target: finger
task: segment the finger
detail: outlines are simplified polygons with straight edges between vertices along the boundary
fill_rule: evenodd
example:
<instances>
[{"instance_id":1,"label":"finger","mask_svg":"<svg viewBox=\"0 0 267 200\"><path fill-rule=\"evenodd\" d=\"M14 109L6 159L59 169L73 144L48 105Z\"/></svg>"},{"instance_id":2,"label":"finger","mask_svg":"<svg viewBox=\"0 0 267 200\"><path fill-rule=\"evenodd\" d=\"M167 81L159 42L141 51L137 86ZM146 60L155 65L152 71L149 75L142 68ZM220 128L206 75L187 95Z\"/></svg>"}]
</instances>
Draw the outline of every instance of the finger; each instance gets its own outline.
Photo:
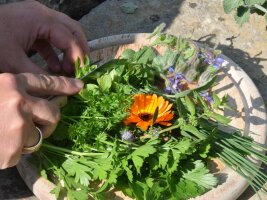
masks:
<instances>
[{"instance_id":1,"label":"finger","mask_svg":"<svg viewBox=\"0 0 267 200\"><path fill-rule=\"evenodd\" d=\"M77 39L83 51L84 55L89 55L90 52L89 47L88 45L86 36L84 32L80 23L72 19L68 16L62 13L56 12L56 14L61 21L71 32Z\"/></svg>"},{"instance_id":2,"label":"finger","mask_svg":"<svg viewBox=\"0 0 267 200\"><path fill-rule=\"evenodd\" d=\"M29 98L28 102L31 109L32 119L35 125L36 124L42 131L44 139L45 138L49 137L51 134L55 129L58 122L60 118L60 111L58 107L54 104L44 99L42 99L35 97L29 97ZM34 133L37 131L33 132Z\"/></svg>"},{"instance_id":3,"label":"finger","mask_svg":"<svg viewBox=\"0 0 267 200\"><path fill-rule=\"evenodd\" d=\"M78 42L76 38L71 32L71 31L62 24L53 24L48 27L48 31L49 33L42 36L41 37L46 40L50 41L50 43L64 52L64 55L63 68L66 72L70 74L73 73L74 69L74 64L78 57L79 58L83 58L84 56L83 51Z\"/></svg>"},{"instance_id":4,"label":"finger","mask_svg":"<svg viewBox=\"0 0 267 200\"><path fill-rule=\"evenodd\" d=\"M43 95L72 95L78 93L83 87L83 82L77 79L64 77L62 76L54 76L39 74L24 73L16 75L16 78L20 81L21 85L24 85L25 90L29 93L33 93Z\"/></svg>"},{"instance_id":5,"label":"finger","mask_svg":"<svg viewBox=\"0 0 267 200\"><path fill-rule=\"evenodd\" d=\"M9 120L13 120L12 123L8 123L9 129L10 130L6 133L8 134L3 134L1 139L6 142L1 146L1 150L4 150L4 152L0 152L0 168L5 168L15 166L18 162L20 158L23 151L23 147L27 145L31 146L32 145L36 144L37 139L35 137L31 137L31 134L35 132L35 127L31 119L31 115L25 112L19 112L15 114L18 114L14 116L14 112L12 112L13 118L9 118Z\"/></svg>"},{"instance_id":6,"label":"finger","mask_svg":"<svg viewBox=\"0 0 267 200\"><path fill-rule=\"evenodd\" d=\"M49 43L44 40L38 40L33 44L32 48L38 51L38 52L41 56L46 62L47 63L47 67L54 73L60 73L61 71L60 63L58 57L53 48Z\"/></svg>"}]
</instances>

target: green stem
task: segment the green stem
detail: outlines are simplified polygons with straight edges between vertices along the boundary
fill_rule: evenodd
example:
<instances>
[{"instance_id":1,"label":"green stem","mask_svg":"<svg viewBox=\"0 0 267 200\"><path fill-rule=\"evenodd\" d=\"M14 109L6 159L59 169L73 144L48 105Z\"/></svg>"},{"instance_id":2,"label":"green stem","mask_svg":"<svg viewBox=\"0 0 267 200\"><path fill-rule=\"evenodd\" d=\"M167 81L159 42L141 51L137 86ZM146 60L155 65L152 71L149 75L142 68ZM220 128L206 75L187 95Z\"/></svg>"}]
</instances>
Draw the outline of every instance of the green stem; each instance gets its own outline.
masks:
<instances>
[{"instance_id":1,"label":"green stem","mask_svg":"<svg viewBox=\"0 0 267 200\"><path fill-rule=\"evenodd\" d=\"M75 119L107 119L107 117L100 117L94 116L96 117L82 116L72 116L60 115L63 117L69 119L73 118L73 119L77 118Z\"/></svg>"},{"instance_id":2,"label":"green stem","mask_svg":"<svg viewBox=\"0 0 267 200\"><path fill-rule=\"evenodd\" d=\"M162 133L170 131L174 129L176 129L180 127L180 125L177 125L170 127L162 130L158 132L158 134L162 134Z\"/></svg>"},{"instance_id":3,"label":"green stem","mask_svg":"<svg viewBox=\"0 0 267 200\"><path fill-rule=\"evenodd\" d=\"M59 147L45 143L44 144L43 142L42 147L52 150L59 152L62 152L74 155L83 156L100 156L104 153L100 153L84 152L79 152L71 150L65 148Z\"/></svg>"},{"instance_id":4,"label":"green stem","mask_svg":"<svg viewBox=\"0 0 267 200\"><path fill-rule=\"evenodd\" d=\"M267 13L267 9L260 5L256 4L255 3L254 7L260 10L265 13Z\"/></svg>"}]
</instances>

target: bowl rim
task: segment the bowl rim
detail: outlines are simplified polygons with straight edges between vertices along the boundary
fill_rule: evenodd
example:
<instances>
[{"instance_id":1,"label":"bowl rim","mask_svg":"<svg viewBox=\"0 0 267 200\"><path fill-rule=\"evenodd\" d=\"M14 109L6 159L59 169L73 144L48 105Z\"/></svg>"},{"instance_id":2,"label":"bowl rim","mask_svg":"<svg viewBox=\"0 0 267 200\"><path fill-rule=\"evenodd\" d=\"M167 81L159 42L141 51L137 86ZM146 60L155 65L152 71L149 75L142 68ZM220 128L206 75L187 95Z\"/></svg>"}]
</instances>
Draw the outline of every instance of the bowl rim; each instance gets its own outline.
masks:
<instances>
[{"instance_id":1,"label":"bowl rim","mask_svg":"<svg viewBox=\"0 0 267 200\"><path fill-rule=\"evenodd\" d=\"M261 107L261 112L256 112L261 118L265 123L261 125L262 135L258 139L263 143L261 144L266 145L266 133L267 127L266 123L267 119L266 114L266 110L263 99L257 88L251 79L242 68L241 68L234 62L229 58L222 54L222 57L225 61L224 65L222 69L224 73L231 75L233 79L242 77L243 82L250 90L249 94L241 89L238 91L242 93L242 101L248 101L247 104L248 104L246 109L249 109L249 106L253 106L250 98L250 94L254 94L253 98L257 98L257 100ZM53 188L54 184L42 177L40 175L37 169L27 160L29 156L23 156L18 165L16 166L22 178L27 185L35 195L38 199L46 199L53 200L55 199L54 195L50 194L51 189ZM230 183L226 182L230 187L223 186L224 184L221 185L216 188L209 191L203 195L193 199L198 200L210 199L227 200L231 200L235 199L242 194L248 185L247 181L242 177L232 170L227 167L222 172L231 175ZM148 33L131 33L129 34L122 34L110 36L105 37L93 40L88 42L91 52L101 49L109 47L136 43L142 43L147 40ZM251 127L255 129L255 126L249 126L247 131L250 131ZM39 188L43 188L40 192ZM216 192L211 192L216 189ZM258 163L259 165L262 163Z\"/></svg>"}]
</instances>

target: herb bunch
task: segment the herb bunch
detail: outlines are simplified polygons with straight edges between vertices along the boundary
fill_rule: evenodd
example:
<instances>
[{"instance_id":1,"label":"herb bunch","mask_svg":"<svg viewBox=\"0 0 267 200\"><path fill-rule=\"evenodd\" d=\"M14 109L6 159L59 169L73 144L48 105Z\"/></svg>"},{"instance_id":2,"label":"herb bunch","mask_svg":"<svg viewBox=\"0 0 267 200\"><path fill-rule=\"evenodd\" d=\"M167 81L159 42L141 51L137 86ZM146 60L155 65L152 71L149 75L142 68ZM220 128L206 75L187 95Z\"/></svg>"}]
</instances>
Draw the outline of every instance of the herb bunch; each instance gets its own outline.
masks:
<instances>
[{"instance_id":1,"label":"herb bunch","mask_svg":"<svg viewBox=\"0 0 267 200\"><path fill-rule=\"evenodd\" d=\"M145 46L138 51L134 51L130 49L124 51L119 59L114 59L103 65L96 75L90 78L81 93L70 98L68 103L62 110L62 118L53 136L46 141L35 155L39 159L38 166L43 176L54 182L56 186L52 192L58 198L66 195L68 199L79 200L91 198L96 199L110 199L116 190L133 199L187 199L198 196L215 187L218 183L216 176L209 171L208 163L212 157L218 157L227 165L246 178L255 190L259 189L267 180L267 176L259 171L258 167L246 157L251 156L267 164L267 157L257 150L266 150L250 139L241 136L240 131L235 130L233 134L229 134L221 129L222 125L227 127L230 119L217 113L220 109L230 109L227 105L227 97L220 98L209 90L215 82L216 74L222 62L219 56L219 52L200 47L192 41L161 33L163 26L159 26L150 37L156 37L151 46ZM154 103L144 107L145 102L141 103L141 107L147 109L137 115L141 121L130 124L124 124L125 120L138 106L136 94L145 99L150 98L154 99ZM86 66L81 69L79 59L76 64L76 76L78 79L97 66L91 66L87 57L84 62ZM154 107L159 101L169 108L163 111L169 113L168 124L164 118L161 124L157 123L162 113L161 105ZM151 121L148 128L137 125L143 121ZM157 52L155 47L160 45L166 48L164 52Z\"/></svg>"}]
</instances>

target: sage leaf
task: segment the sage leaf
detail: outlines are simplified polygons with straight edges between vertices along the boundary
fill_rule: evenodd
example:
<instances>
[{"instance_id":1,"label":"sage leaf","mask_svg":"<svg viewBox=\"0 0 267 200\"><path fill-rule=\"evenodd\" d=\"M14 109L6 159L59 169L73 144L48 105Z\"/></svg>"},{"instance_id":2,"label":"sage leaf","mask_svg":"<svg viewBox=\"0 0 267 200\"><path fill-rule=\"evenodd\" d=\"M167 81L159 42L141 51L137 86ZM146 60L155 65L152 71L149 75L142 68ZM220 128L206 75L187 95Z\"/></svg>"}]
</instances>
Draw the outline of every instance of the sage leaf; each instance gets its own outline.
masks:
<instances>
[{"instance_id":1,"label":"sage leaf","mask_svg":"<svg viewBox=\"0 0 267 200\"><path fill-rule=\"evenodd\" d=\"M194 104L188 96L185 96L185 101L187 108L191 115L195 115L196 113L196 109Z\"/></svg>"},{"instance_id":2,"label":"sage leaf","mask_svg":"<svg viewBox=\"0 0 267 200\"><path fill-rule=\"evenodd\" d=\"M133 14L136 10L138 7L137 5L131 2L127 2L123 4L122 3L121 8L120 6L122 12L128 14Z\"/></svg>"},{"instance_id":3,"label":"sage leaf","mask_svg":"<svg viewBox=\"0 0 267 200\"><path fill-rule=\"evenodd\" d=\"M237 23L241 26L246 22L249 20L250 10L250 8L244 7L239 7L237 10L237 12L235 16L235 19Z\"/></svg>"},{"instance_id":4,"label":"sage leaf","mask_svg":"<svg viewBox=\"0 0 267 200\"><path fill-rule=\"evenodd\" d=\"M243 0L224 0L223 3L223 5L225 13L227 13L227 14L231 12L233 10L244 4Z\"/></svg>"}]
</instances>

